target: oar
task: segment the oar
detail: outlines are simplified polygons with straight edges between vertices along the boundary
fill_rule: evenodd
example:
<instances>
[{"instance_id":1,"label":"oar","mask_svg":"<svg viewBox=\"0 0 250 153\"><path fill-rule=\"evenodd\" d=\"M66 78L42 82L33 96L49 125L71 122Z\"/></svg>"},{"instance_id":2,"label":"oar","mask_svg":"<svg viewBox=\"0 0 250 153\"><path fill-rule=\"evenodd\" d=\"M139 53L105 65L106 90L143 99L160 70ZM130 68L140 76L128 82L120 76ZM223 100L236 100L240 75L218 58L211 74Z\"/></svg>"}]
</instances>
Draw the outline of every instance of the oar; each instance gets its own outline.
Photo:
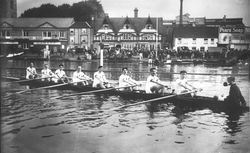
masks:
<instances>
[{"instance_id":1,"label":"oar","mask_svg":"<svg viewBox=\"0 0 250 153\"><path fill-rule=\"evenodd\" d=\"M14 80L20 80L20 78L14 77L1 76L1 78L5 79Z\"/></svg>"},{"instance_id":2,"label":"oar","mask_svg":"<svg viewBox=\"0 0 250 153\"><path fill-rule=\"evenodd\" d=\"M138 86L136 85L130 85L132 86L117 87L108 88L97 90L90 91L77 93L71 94L60 96L49 98L52 99L57 99L61 98L74 96L81 95L89 94L101 92L113 90L125 88Z\"/></svg>"},{"instance_id":3,"label":"oar","mask_svg":"<svg viewBox=\"0 0 250 153\"><path fill-rule=\"evenodd\" d=\"M170 98L178 96L187 94L192 93L197 91L188 91L190 92L186 92L178 94L165 96L161 97L148 100L132 104L125 105L114 108L109 111L113 110L111 111L117 110L128 107L138 105L147 103L161 100Z\"/></svg>"},{"instance_id":4,"label":"oar","mask_svg":"<svg viewBox=\"0 0 250 153\"><path fill-rule=\"evenodd\" d=\"M172 89L168 87L168 86L158 82L151 80L151 82L152 82L159 85L167 88L168 89Z\"/></svg>"},{"instance_id":5,"label":"oar","mask_svg":"<svg viewBox=\"0 0 250 153\"><path fill-rule=\"evenodd\" d=\"M30 89L28 89L17 92L15 93L18 94L23 93L29 91L37 90L42 89L46 89L56 87L62 86L70 84L72 84L82 82L87 80L81 80L81 81L66 83L58 84L49 86L41 87Z\"/></svg>"},{"instance_id":6,"label":"oar","mask_svg":"<svg viewBox=\"0 0 250 153\"><path fill-rule=\"evenodd\" d=\"M21 80L10 82L8 83L20 83L27 82L31 81L45 79L53 77L51 76L49 77L39 78L33 79L29 79Z\"/></svg>"}]
</instances>

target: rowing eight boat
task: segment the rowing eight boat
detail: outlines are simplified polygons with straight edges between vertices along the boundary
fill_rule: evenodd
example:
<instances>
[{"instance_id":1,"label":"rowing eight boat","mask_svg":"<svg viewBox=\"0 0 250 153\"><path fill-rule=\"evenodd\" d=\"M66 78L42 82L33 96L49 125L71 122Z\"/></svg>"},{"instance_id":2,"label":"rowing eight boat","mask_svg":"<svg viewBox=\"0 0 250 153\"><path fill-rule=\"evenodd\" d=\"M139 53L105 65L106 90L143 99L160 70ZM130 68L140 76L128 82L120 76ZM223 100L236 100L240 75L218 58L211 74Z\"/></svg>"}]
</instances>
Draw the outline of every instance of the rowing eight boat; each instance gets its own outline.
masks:
<instances>
[{"instance_id":1,"label":"rowing eight boat","mask_svg":"<svg viewBox=\"0 0 250 153\"><path fill-rule=\"evenodd\" d=\"M175 96L171 98L169 98L165 100L157 101L157 103L172 103L177 106L182 107L201 108L211 108L217 110L221 110L226 109L224 110L233 109L238 109L236 108L247 110L249 111L249 107L236 106L232 106L231 104L224 101L221 101L215 98L211 97L195 96L186 95L182 96ZM105 91L99 93L103 93L113 95L118 95L123 98L135 99L140 100L145 100L157 98L162 97L167 95L152 94L149 94L142 90L132 91L109 90L107 91L103 90ZM85 86L81 85L80 85L66 84L68 85L55 87L52 89L65 90L71 90L79 92L92 91L96 90L100 90L100 88L94 88L90 85ZM31 88L43 87L47 86L51 86L59 84L59 83L50 82L38 80L32 80L24 82L19 82L19 84L23 85L27 85Z\"/></svg>"}]
</instances>

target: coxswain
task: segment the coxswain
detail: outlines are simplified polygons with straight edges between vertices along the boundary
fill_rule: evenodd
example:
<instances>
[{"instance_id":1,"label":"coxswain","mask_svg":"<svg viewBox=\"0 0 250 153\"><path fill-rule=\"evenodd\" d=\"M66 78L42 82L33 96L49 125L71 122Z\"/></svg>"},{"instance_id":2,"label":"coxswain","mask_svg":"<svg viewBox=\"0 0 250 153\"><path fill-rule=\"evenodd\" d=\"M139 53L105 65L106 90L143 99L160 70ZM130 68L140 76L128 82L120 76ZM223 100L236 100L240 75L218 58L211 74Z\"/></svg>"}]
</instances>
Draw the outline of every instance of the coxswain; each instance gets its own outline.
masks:
<instances>
[{"instance_id":1,"label":"coxswain","mask_svg":"<svg viewBox=\"0 0 250 153\"><path fill-rule=\"evenodd\" d=\"M41 77L45 79L42 79L42 81L51 81L52 78L56 76L55 75L49 68L48 64L44 64L44 67L41 71L41 75L42 73Z\"/></svg>"},{"instance_id":2,"label":"coxswain","mask_svg":"<svg viewBox=\"0 0 250 153\"><path fill-rule=\"evenodd\" d=\"M80 66L78 66L77 69L73 74L72 81L74 82L78 82L73 85L88 85L91 83L88 81L92 81L93 79L86 75L82 72L82 67Z\"/></svg>"},{"instance_id":3,"label":"coxswain","mask_svg":"<svg viewBox=\"0 0 250 153\"><path fill-rule=\"evenodd\" d=\"M224 83L224 86L227 86L229 84L230 86L229 95L223 100L229 102L234 106L246 106L246 102L239 88L236 84L235 79L235 77L229 77L228 76L227 81L228 82Z\"/></svg>"},{"instance_id":4,"label":"coxswain","mask_svg":"<svg viewBox=\"0 0 250 153\"><path fill-rule=\"evenodd\" d=\"M153 93L162 94L167 92L166 88L170 88L162 83L157 75L157 69L155 68L151 68L150 70L150 74L147 78L145 89L146 93Z\"/></svg>"},{"instance_id":5,"label":"coxswain","mask_svg":"<svg viewBox=\"0 0 250 153\"><path fill-rule=\"evenodd\" d=\"M128 69L129 68L125 67L123 68L122 69L122 73L119 78L119 85L120 90L130 90L130 91L134 89L132 88L120 88L120 87L124 87L133 85L137 86L138 85L142 85L135 80L131 78L128 74Z\"/></svg>"},{"instance_id":6,"label":"coxswain","mask_svg":"<svg viewBox=\"0 0 250 153\"><path fill-rule=\"evenodd\" d=\"M64 70L64 66L65 65L61 64L59 66L59 70L58 68L55 72L55 78L53 78L53 81L57 83L65 83L69 82L68 79L68 78Z\"/></svg>"},{"instance_id":7,"label":"coxswain","mask_svg":"<svg viewBox=\"0 0 250 153\"><path fill-rule=\"evenodd\" d=\"M98 69L98 71L94 73L94 77L93 84L92 86L96 88L107 88L108 86L108 82L102 69L103 69L103 66L99 66Z\"/></svg>"},{"instance_id":8,"label":"coxswain","mask_svg":"<svg viewBox=\"0 0 250 153\"><path fill-rule=\"evenodd\" d=\"M34 63L31 62L29 67L26 68L26 79L33 79L38 77L36 70L35 66L34 68Z\"/></svg>"},{"instance_id":9,"label":"coxswain","mask_svg":"<svg viewBox=\"0 0 250 153\"><path fill-rule=\"evenodd\" d=\"M180 71L180 79L179 77L176 81L175 93L179 94L182 93L192 91L198 91L202 90L195 87L188 82L186 78L187 73L184 69L183 71Z\"/></svg>"}]
</instances>

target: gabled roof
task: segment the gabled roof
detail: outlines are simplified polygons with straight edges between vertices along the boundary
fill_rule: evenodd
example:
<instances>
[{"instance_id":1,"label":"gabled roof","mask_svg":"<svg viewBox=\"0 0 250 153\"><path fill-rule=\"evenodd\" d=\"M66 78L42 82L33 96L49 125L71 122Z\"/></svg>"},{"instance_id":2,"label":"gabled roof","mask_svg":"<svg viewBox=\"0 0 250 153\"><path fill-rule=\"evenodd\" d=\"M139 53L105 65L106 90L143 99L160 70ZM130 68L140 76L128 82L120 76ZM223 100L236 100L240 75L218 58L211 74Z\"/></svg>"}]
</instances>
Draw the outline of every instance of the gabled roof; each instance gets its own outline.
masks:
<instances>
[{"instance_id":1,"label":"gabled roof","mask_svg":"<svg viewBox=\"0 0 250 153\"><path fill-rule=\"evenodd\" d=\"M175 27L173 33L174 37L185 38L218 38L218 28L216 27Z\"/></svg>"},{"instance_id":2,"label":"gabled roof","mask_svg":"<svg viewBox=\"0 0 250 153\"><path fill-rule=\"evenodd\" d=\"M137 17L139 18L128 18L128 20L131 26L131 28L135 30L137 32L135 33L140 33L141 30L145 28L147 21L148 18L141 18ZM109 18L109 23L111 26L111 27L115 33L118 33L119 30L122 29L124 24L126 20L126 18L122 17L120 18ZM104 18L97 18L95 21L95 25L94 29L95 33L101 28L104 20ZM162 24L163 20L162 18L158 18L158 31L161 35L162 33ZM157 29L156 28L156 24L157 18L149 18L151 19L153 28Z\"/></svg>"},{"instance_id":3,"label":"gabled roof","mask_svg":"<svg viewBox=\"0 0 250 153\"><path fill-rule=\"evenodd\" d=\"M128 15L125 20L124 25L126 24L130 24L128 17Z\"/></svg>"},{"instance_id":4,"label":"gabled roof","mask_svg":"<svg viewBox=\"0 0 250 153\"><path fill-rule=\"evenodd\" d=\"M54 27L61 28L66 28L70 27L74 20L73 18L1 18L0 22L2 23L5 22L13 26L14 27L20 27L31 28L35 28L40 26L46 23L47 23L54 26Z\"/></svg>"},{"instance_id":5,"label":"gabled roof","mask_svg":"<svg viewBox=\"0 0 250 153\"><path fill-rule=\"evenodd\" d=\"M148 18L146 22L146 24L152 24L152 22L150 16L148 16Z\"/></svg>"},{"instance_id":6,"label":"gabled roof","mask_svg":"<svg viewBox=\"0 0 250 153\"><path fill-rule=\"evenodd\" d=\"M79 21L80 22L75 22L69 27L72 28L91 28L91 26L87 23L89 22L85 22Z\"/></svg>"}]
</instances>

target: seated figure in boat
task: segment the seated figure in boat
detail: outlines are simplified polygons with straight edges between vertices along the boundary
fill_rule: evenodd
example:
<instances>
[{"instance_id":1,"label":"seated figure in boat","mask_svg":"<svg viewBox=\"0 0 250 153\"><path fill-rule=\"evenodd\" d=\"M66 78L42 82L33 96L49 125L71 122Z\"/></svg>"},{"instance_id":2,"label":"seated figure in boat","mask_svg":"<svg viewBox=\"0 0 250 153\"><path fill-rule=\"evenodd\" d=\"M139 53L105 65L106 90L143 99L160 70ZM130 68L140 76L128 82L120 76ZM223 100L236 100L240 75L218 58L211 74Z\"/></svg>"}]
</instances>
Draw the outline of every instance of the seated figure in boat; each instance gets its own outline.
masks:
<instances>
[{"instance_id":1,"label":"seated figure in boat","mask_svg":"<svg viewBox=\"0 0 250 153\"><path fill-rule=\"evenodd\" d=\"M55 72L55 78L51 79L55 82L58 83L68 83L68 81L69 83L68 78L64 70L64 66L65 65L61 64L59 66L59 70L58 68Z\"/></svg>"},{"instance_id":2,"label":"seated figure in boat","mask_svg":"<svg viewBox=\"0 0 250 153\"><path fill-rule=\"evenodd\" d=\"M246 106L246 102L239 88L236 84L235 79L235 77L229 77L228 76L227 81L230 86L229 95L223 100L229 102L233 105L236 106ZM227 84L228 83L224 83L225 87Z\"/></svg>"},{"instance_id":3,"label":"seated figure in boat","mask_svg":"<svg viewBox=\"0 0 250 153\"><path fill-rule=\"evenodd\" d=\"M162 94L167 93L166 87L167 89L168 87L162 83L157 75L157 69L155 68L151 68L150 70L150 74L147 78L145 89L146 93L153 93Z\"/></svg>"},{"instance_id":4,"label":"seated figure in boat","mask_svg":"<svg viewBox=\"0 0 250 153\"><path fill-rule=\"evenodd\" d=\"M48 64L44 64L44 68L41 70L41 77L45 79L42 79L42 81L51 81L54 76L55 78L55 75L49 68Z\"/></svg>"},{"instance_id":5,"label":"seated figure in boat","mask_svg":"<svg viewBox=\"0 0 250 153\"><path fill-rule=\"evenodd\" d=\"M76 85L87 85L91 84L92 80L93 79L83 73L82 71L82 67L80 66L78 66L77 69L73 74L72 81L77 83L73 84Z\"/></svg>"},{"instance_id":6,"label":"seated figure in boat","mask_svg":"<svg viewBox=\"0 0 250 153\"><path fill-rule=\"evenodd\" d=\"M31 62L29 67L26 68L26 79L33 79L38 77L38 75L36 71L36 68L34 67L34 63Z\"/></svg>"},{"instance_id":7,"label":"seated figure in boat","mask_svg":"<svg viewBox=\"0 0 250 153\"><path fill-rule=\"evenodd\" d=\"M119 87L123 87L135 85L136 87L136 85L140 85L140 83L139 83L133 79L128 75L128 69L129 68L126 67L122 68L122 73L119 78ZM134 89L130 87L126 88L120 88L121 91L127 90L131 91Z\"/></svg>"},{"instance_id":8,"label":"seated figure in boat","mask_svg":"<svg viewBox=\"0 0 250 153\"><path fill-rule=\"evenodd\" d=\"M98 69L98 71L94 73L94 77L93 84L92 86L96 88L105 88L109 87L109 85L104 73L102 69L103 67L104 66L99 66Z\"/></svg>"},{"instance_id":9,"label":"seated figure in boat","mask_svg":"<svg viewBox=\"0 0 250 153\"><path fill-rule=\"evenodd\" d=\"M182 93L192 91L197 91L202 89L198 89L189 83L186 78L187 73L184 69L183 71L180 71L180 77L176 80L175 93L179 94Z\"/></svg>"}]
</instances>

